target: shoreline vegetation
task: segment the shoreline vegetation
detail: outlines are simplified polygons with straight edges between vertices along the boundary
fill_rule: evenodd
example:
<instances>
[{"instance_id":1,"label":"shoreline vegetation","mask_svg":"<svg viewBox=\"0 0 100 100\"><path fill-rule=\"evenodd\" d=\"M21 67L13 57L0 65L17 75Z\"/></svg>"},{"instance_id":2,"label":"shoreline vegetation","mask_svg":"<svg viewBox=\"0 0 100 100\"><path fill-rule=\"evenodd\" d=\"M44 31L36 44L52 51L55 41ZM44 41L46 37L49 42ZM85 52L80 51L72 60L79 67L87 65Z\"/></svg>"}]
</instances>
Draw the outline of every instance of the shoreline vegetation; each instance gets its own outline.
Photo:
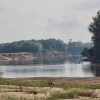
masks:
<instances>
[{"instance_id":1,"label":"shoreline vegetation","mask_svg":"<svg viewBox=\"0 0 100 100\"><path fill-rule=\"evenodd\" d=\"M32 39L34 40L26 40L18 41L10 43L1 43L0 46L0 65L11 65L32 64L47 64L51 63L49 64L58 63L64 63L66 60L68 54L67 51L67 46L63 41L54 39L40 40L36 40Z\"/></svg>"},{"instance_id":2,"label":"shoreline vegetation","mask_svg":"<svg viewBox=\"0 0 100 100\"><path fill-rule=\"evenodd\" d=\"M91 39L94 45L92 48L88 49L89 48L84 48L84 49L82 53L82 54L85 58L86 56L88 60L89 59L92 63L100 63L100 10L96 13L98 14L94 17L92 17L92 21L93 20L90 24L88 28L88 29L92 34L92 38Z\"/></svg>"},{"instance_id":3,"label":"shoreline vegetation","mask_svg":"<svg viewBox=\"0 0 100 100\"><path fill-rule=\"evenodd\" d=\"M96 78L64 78L58 77L60 78L54 78L46 77L48 78L39 77L37 78L0 78L0 99L5 100L48 100L67 99L88 100L100 100L100 77Z\"/></svg>"},{"instance_id":4,"label":"shoreline vegetation","mask_svg":"<svg viewBox=\"0 0 100 100\"><path fill-rule=\"evenodd\" d=\"M85 47L90 48L94 45L91 43L83 43L80 41L75 42L69 41L69 42L65 44L62 40L51 39L41 40L37 40L31 39L33 40L25 40L17 41L10 43L1 43L0 46L0 65L19 65L23 64L21 65L28 64L55 64L60 63L60 64L65 62L67 59L71 60L75 60L75 59L79 61L79 59L82 59L82 57L81 53Z\"/></svg>"}]
</instances>

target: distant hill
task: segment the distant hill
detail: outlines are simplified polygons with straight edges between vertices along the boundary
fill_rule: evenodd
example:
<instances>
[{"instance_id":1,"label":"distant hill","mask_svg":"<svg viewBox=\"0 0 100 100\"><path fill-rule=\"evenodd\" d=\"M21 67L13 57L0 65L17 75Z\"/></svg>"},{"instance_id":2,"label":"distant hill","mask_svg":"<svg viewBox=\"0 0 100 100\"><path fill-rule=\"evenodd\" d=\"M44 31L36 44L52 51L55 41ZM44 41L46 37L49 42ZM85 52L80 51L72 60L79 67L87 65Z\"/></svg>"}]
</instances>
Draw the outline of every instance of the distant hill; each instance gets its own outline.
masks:
<instances>
[{"instance_id":1,"label":"distant hill","mask_svg":"<svg viewBox=\"0 0 100 100\"><path fill-rule=\"evenodd\" d=\"M93 47L93 44L91 43L83 43L80 41L74 42L70 42L67 44L66 44L61 40L51 39L41 40L37 40L31 39L33 40L23 40L10 43L1 43L0 46L0 53L14 53L25 52L38 53L42 53L55 52L59 52L68 53L72 55L81 55L81 51L82 52L84 48L89 48Z\"/></svg>"},{"instance_id":2,"label":"distant hill","mask_svg":"<svg viewBox=\"0 0 100 100\"><path fill-rule=\"evenodd\" d=\"M18 41L10 43L4 43L0 44L0 53L11 53L26 52L37 53L42 52L43 53L51 51L64 52L66 52L66 46L68 46L64 43L62 42L64 41L54 39L40 40L36 40L32 39L34 40L26 40Z\"/></svg>"}]
</instances>

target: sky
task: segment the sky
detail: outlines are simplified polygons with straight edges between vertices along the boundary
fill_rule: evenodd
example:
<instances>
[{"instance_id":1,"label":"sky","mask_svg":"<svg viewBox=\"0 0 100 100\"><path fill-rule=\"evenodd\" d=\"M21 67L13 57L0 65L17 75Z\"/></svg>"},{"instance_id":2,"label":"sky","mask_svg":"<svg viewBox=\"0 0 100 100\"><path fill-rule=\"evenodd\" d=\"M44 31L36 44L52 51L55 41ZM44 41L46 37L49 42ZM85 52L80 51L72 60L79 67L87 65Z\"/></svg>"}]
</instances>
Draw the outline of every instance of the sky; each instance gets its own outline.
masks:
<instances>
[{"instance_id":1,"label":"sky","mask_svg":"<svg viewBox=\"0 0 100 100\"><path fill-rule=\"evenodd\" d=\"M88 27L91 22L92 22L92 18L94 15L95 17L97 12L100 8L100 0L0 0L0 43L16 41L21 40L40 39L44 39L53 38L60 39L67 43L69 39L73 39L71 40L76 41L90 42L91 40L91 36L92 34L88 31Z\"/></svg>"}]
</instances>

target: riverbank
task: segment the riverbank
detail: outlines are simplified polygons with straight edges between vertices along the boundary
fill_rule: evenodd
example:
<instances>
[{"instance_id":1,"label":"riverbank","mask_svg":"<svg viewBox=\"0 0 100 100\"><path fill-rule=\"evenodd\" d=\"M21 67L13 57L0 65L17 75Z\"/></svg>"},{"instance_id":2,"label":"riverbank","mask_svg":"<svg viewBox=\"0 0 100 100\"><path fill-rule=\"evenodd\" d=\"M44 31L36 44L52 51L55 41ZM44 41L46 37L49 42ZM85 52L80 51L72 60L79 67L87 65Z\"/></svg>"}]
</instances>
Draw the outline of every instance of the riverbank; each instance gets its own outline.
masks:
<instances>
[{"instance_id":1,"label":"riverbank","mask_svg":"<svg viewBox=\"0 0 100 100\"><path fill-rule=\"evenodd\" d=\"M66 61L67 57L67 56L64 52L60 52L52 51L53 52L41 53L33 53L27 52L13 53L0 53L0 65L19 65L34 64L42 64L45 63L43 64L50 63L50 64L57 63L62 63Z\"/></svg>"},{"instance_id":2,"label":"riverbank","mask_svg":"<svg viewBox=\"0 0 100 100\"><path fill-rule=\"evenodd\" d=\"M36 78L4 78L6 79L0 78L0 99L5 100L51 100L60 99L64 99L87 100L100 100L100 77L92 78L60 78L49 78L40 77Z\"/></svg>"},{"instance_id":3,"label":"riverbank","mask_svg":"<svg viewBox=\"0 0 100 100\"><path fill-rule=\"evenodd\" d=\"M77 78L67 77L55 77L57 78L49 77L37 77L33 78L4 78L7 80L20 80L18 81L22 80L26 80L39 81L45 81L52 80L54 82L58 82L58 83L60 82L65 83L63 82L68 83L82 83L93 84L100 83L100 77L91 77L85 78L81 78L77 77L79 78L75 77Z\"/></svg>"}]
</instances>

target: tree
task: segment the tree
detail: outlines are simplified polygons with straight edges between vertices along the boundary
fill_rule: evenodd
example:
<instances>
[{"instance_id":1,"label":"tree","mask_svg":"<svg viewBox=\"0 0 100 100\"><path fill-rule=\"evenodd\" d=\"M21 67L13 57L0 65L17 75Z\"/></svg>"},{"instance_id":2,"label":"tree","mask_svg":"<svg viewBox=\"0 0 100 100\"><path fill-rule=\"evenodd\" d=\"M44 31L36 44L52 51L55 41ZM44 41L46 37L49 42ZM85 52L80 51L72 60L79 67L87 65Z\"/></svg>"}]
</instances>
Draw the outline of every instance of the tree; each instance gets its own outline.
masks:
<instances>
[{"instance_id":1,"label":"tree","mask_svg":"<svg viewBox=\"0 0 100 100\"><path fill-rule=\"evenodd\" d=\"M81 54L82 54L83 57L88 57L89 55L89 49L88 48L84 48L84 49Z\"/></svg>"},{"instance_id":2,"label":"tree","mask_svg":"<svg viewBox=\"0 0 100 100\"><path fill-rule=\"evenodd\" d=\"M10 43L6 43L0 44L0 53L12 53L21 52L25 52L40 53L40 52L43 53L55 51L54 52L56 51L57 52L62 52L66 53L66 46L68 46L64 43L62 42L64 41L53 39L49 39L45 40L26 40L18 41Z\"/></svg>"},{"instance_id":3,"label":"tree","mask_svg":"<svg viewBox=\"0 0 100 100\"><path fill-rule=\"evenodd\" d=\"M97 16L92 18L93 20L93 21L89 26L89 31L93 34L92 39L92 40L94 44L94 50L91 51L94 51L93 55L91 56L92 60L97 61L95 62L100 62L100 11L98 11L97 14Z\"/></svg>"}]
</instances>

